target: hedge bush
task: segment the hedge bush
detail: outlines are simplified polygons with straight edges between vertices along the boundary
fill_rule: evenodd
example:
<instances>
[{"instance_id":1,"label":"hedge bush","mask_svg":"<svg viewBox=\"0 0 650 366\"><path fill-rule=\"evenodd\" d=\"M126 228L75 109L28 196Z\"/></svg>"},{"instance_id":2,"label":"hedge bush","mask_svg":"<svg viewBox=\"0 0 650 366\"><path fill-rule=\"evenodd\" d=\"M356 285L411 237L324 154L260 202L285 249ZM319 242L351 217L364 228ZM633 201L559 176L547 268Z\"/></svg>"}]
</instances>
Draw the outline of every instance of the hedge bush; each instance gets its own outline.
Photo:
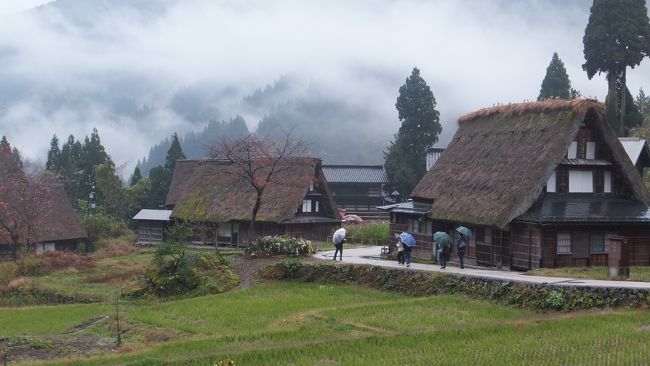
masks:
<instances>
[{"instance_id":1,"label":"hedge bush","mask_svg":"<svg viewBox=\"0 0 650 366\"><path fill-rule=\"evenodd\" d=\"M286 255L295 257L308 255L314 253L314 248L311 241L294 238L288 235L282 235L278 236L269 236L259 237L249 244L246 251L252 257L258 257L278 255Z\"/></svg>"},{"instance_id":2,"label":"hedge bush","mask_svg":"<svg viewBox=\"0 0 650 366\"><path fill-rule=\"evenodd\" d=\"M226 292L239 284L239 278L232 270L227 263L212 253L204 253L188 252L184 245L175 243L164 243L157 247L152 263L145 271L142 289L135 289L129 296L151 295L161 297L198 296Z\"/></svg>"},{"instance_id":3,"label":"hedge bush","mask_svg":"<svg viewBox=\"0 0 650 366\"><path fill-rule=\"evenodd\" d=\"M311 264L301 263L296 267L295 263L285 261L263 268L262 275L267 278L296 280L304 282L331 283L350 283L386 291L393 291L412 296L422 296L459 293L475 298L542 311L567 311L617 307L646 308L650 305L650 291L637 289L573 287L507 282L497 280L448 274L394 269L368 265L347 265L324 263Z\"/></svg>"}]
</instances>

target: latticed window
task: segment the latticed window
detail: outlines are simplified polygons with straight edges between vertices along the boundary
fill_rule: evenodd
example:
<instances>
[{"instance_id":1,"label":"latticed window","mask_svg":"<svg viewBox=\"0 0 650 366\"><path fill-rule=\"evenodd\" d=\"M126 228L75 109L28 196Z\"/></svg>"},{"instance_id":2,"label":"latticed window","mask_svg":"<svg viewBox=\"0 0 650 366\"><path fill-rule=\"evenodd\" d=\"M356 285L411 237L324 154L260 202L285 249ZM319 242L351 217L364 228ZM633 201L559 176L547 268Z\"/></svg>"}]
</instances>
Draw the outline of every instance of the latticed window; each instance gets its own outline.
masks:
<instances>
[{"instance_id":1,"label":"latticed window","mask_svg":"<svg viewBox=\"0 0 650 366\"><path fill-rule=\"evenodd\" d=\"M560 254L570 254L571 252L571 233L569 232L561 232L557 233L557 253Z\"/></svg>"},{"instance_id":2,"label":"latticed window","mask_svg":"<svg viewBox=\"0 0 650 366\"><path fill-rule=\"evenodd\" d=\"M608 244L606 238L606 234L602 232L594 232L590 234L590 253L603 253L608 252Z\"/></svg>"}]
</instances>

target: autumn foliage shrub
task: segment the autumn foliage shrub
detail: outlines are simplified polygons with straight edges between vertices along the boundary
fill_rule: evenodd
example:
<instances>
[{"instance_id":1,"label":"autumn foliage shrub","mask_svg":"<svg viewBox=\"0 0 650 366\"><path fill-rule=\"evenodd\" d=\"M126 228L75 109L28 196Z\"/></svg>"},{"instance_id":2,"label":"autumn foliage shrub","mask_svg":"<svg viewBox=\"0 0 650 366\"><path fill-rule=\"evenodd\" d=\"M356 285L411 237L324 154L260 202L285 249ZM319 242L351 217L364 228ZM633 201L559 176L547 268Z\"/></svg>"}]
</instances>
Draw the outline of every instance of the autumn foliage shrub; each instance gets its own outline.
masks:
<instances>
[{"instance_id":1,"label":"autumn foliage shrub","mask_svg":"<svg viewBox=\"0 0 650 366\"><path fill-rule=\"evenodd\" d=\"M95 262L94 258L88 256L84 256L68 251L53 251L41 255L42 263L43 261L44 272L47 273L68 268L85 269L91 268L95 266Z\"/></svg>"}]
</instances>

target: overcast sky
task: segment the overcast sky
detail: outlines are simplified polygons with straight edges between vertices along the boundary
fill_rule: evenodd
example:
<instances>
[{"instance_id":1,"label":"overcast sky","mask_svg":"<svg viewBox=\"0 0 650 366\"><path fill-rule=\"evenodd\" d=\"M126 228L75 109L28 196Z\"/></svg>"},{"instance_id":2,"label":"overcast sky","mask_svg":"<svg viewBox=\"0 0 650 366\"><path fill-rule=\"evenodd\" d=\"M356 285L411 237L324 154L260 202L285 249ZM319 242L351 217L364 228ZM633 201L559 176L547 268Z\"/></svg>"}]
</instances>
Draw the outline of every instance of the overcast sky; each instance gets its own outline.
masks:
<instances>
[{"instance_id":1,"label":"overcast sky","mask_svg":"<svg viewBox=\"0 0 650 366\"><path fill-rule=\"evenodd\" d=\"M2 0L0 3L0 15L8 15L18 13L32 8L52 1L53 0Z\"/></svg>"},{"instance_id":2,"label":"overcast sky","mask_svg":"<svg viewBox=\"0 0 650 366\"><path fill-rule=\"evenodd\" d=\"M248 0L137 0L60 0L39 10L17 13L15 12L47 1L0 0L0 83L0 134L4 134L31 159L43 159L52 134L83 136L96 126L116 164L130 167L147 153L151 145L172 132L196 128L163 107L146 121L112 117L101 98L123 92L140 105L164 105L177 90L199 84L226 89L234 86L242 96L288 75L309 87L316 86L325 98L337 98L374 110L379 128L395 133L399 126L394 105L400 85L416 65L433 91L443 124L442 145L446 144L455 131L458 116L497 103L519 102L536 98L552 53L556 50L566 66L572 85L585 96L603 99L607 88L604 74L589 81L583 71L582 37L589 15L590 0L473 0L403 1L381 0L356 1ZM628 71L628 86L635 96L641 86L650 87L650 61L645 60L640 68ZM237 114L237 102L221 109ZM66 108L51 107L58 99L66 102ZM115 80L138 80L117 87ZM253 129L258 120L246 119Z\"/></svg>"}]
</instances>

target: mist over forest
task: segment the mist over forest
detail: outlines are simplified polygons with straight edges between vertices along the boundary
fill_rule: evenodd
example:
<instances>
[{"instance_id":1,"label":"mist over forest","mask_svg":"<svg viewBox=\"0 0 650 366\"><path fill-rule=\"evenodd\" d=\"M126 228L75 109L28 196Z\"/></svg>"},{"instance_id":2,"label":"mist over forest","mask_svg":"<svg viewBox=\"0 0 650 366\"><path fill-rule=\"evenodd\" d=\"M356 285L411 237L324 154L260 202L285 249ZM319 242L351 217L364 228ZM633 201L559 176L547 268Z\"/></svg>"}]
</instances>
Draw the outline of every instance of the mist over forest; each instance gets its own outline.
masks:
<instances>
[{"instance_id":1,"label":"mist over forest","mask_svg":"<svg viewBox=\"0 0 650 366\"><path fill-rule=\"evenodd\" d=\"M445 146L455 131L457 117L477 109L503 103L535 99L551 55L557 51L564 62L573 87L586 96L603 100L607 90L604 75L589 81L583 70L582 38L592 1L491 0L487 1L389 1L349 2L162 0L57 0L22 13L0 16L0 131L30 160L43 161L53 133L64 141L68 135L85 136L96 127L108 151L126 179L140 160L145 168L159 164L176 131L189 158L203 158L215 138L249 132L271 135L288 130L310 142L312 153L323 158L325 163L374 164L383 163L383 152L399 126L395 105L398 89L416 65L435 96L443 127L438 145ZM628 73L628 85L633 94L649 82L650 68L646 63Z\"/></svg>"}]
</instances>

